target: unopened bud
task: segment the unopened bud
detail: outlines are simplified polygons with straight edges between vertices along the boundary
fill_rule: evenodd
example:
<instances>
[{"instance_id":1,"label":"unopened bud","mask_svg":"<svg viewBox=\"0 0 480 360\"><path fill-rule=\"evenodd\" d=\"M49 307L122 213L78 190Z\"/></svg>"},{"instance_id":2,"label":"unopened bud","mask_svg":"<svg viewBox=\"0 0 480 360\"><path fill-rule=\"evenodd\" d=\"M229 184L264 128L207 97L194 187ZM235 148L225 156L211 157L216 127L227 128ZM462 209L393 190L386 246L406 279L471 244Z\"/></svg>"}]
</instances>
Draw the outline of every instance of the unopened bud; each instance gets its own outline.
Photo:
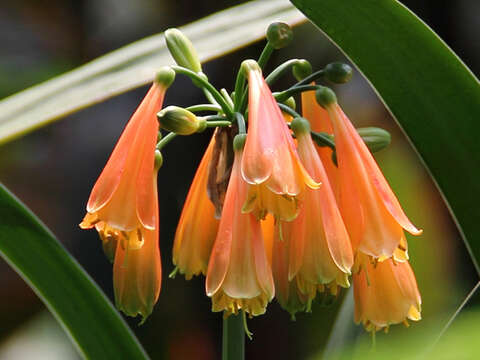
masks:
<instances>
[{"instance_id":1,"label":"unopened bud","mask_svg":"<svg viewBox=\"0 0 480 360\"><path fill-rule=\"evenodd\" d=\"M154 81L158 84L164 87L165 89L171 86L175 79L176 74L174 70L170 67L166 66L161 68L160 69L156 74L155 79Z\"/></svg>"},{"instance_id":2,"label":"unopened bud","mask_svg":"<svg viewBox=\"0 0 480 360\"><path fill-rule=\"evenodd\" d=\"M292 120L291 124L291 128L297 137L301 135L301 134L310 133L310 124L308 120L302 117L297 117Z\"/></svg>"},{"instance_id":3,"label":"unopened bud","mask_svg":"<svg viewBox=\"0 0 480 360\"><path fill-rule=\"evenodd\" d=\"M328 64L325 68L325 78L331 82L334 83L340 84L348 82L352 77L353 73L353 69L348 64L337 62Z\"/></svg>"},{"instance_id":4,"label":"unopened bud","mask_svg":"<svg viewBox=\"0 0 480 360\"><path fill-rule=\"evenodd\" d=\"M196 72L202 71L201 64L198 57L197 53L191 42L179 29L172 28L165 31L165 37L168 48L172 56L177 64L181 66Z\"/></svg>"},{"instance_id":5,"label":"unopened bud","mask_svg":"<svg viewBox=\"0 0 480 360\"><path fill-rule=\"evenodd\" d=\"M315 94L317 103L324 108L328 107L328 106L337 102L337 99L335 93L329 88L324 86L320 86L316 91Z\"/></svg>"},{"instance_id":6,"label":"unopened bud","mask_svg":"<svg viewBox=\"0 0 480 360\"><path fill-rule=\"evenodd\" d=\"M281 22L275 22L270 24L267 30L266 35L268 41L274 49L279 49L283 48L287 46L292 42L293 38L293 32L291 28L288 24Z\"/></svg>"},{"instance_id":7,"label":"unopened bud","mask_svg":"<svg viewBox=\"0 0 480 360\"><path fill-rule=\"evenodd\" d=\"M294 110L296 109L296 102L293 96L290 97L283 102L283 104L284 104Z\"/></svg>"},{"instance_id":8,"label":"unopened bud","mask_svg":"<svg viewBox=\"0 0 480 360\"><path fill-rule=\"evenodd\" d=\"M302 59L303 60L298 60L295 64L292 69L292 72L297 81L300 81L312 74L312 67L310 63L306 60Z\"/></svg>"},{"instance_id":9,"label":"unopened bud","mask_svg":"<svg viewBox=\"0 0 480 360\"><path fill-rule=\"evenodd\" d=\"M203 131L206 126L206 121L204 118L200 118L191 112L183 108L175 106L168 106L157 113L157 118L162 128L175 133L179 135L190 135L196 132Z\"/></svg>"},{"instance_id":10,"label":"unopened bud","mask_svg":"<svg viewBox=\"0 0 480 360\"><path fill-rule=\"evenodd\" d=\"M375 127L367 127L363 128L357 128L356 130L371 152L376 152L381 150L388 146L391 142L391 136L389 132L383 129Z\"/></svg>"}]
</instances>

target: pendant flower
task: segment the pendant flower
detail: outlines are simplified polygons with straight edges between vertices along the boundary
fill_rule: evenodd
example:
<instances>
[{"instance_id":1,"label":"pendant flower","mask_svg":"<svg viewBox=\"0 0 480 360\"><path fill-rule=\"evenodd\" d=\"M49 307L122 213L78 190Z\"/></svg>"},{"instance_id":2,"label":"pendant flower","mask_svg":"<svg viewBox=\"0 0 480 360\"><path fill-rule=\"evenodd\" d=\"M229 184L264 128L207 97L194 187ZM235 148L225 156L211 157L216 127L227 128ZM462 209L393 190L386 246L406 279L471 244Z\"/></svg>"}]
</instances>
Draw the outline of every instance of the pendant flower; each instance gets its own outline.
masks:
<instances>
[{"instance_id":1,"label":"pendant flower","mask_svg":"<svg viewBox=\"0 0 480 360\"><path fill-rule=\"evenodd\" d=\"M408 219L369 150L345 114L337 103L334 93L326 87L316 93L320 104L325 107L333 126L338 160L338 172L340 207L345 224L349 232L354 252L361 252L379 261L392 257L397 261L404 261L408 260L407 246L403 229L414 235L419 235L423 232L417 229Z\"/></svg>"},{"instance_id":2,"label":"pendant flower","mask_svg":"<svg viewBox=\"0 0 480 360\"><path fill-rule=\"evenodd\" d=\"M96 228L104 245L108 257L114 257L114 274L115 296L118 307L130 316L142 315L144 319L150 314L160 292L161 271L158 242L158 203L155 162L155 149L159 125L156 119L156 112L161 108L167 84L156 80L123 131L106 165L92 190L87 206L87 213L80 225L82 229Z\"/></svg>"},{"instance_id":3,"label":"pendant flower","mask_svg":"<svg viewBox=\"0 0 480 360\"><path fill-rule=\"evenodd\" d=\"M311 299L315 297L318 287L327 286L333 293L337 293L337 285L346 288L350 286L348 279L354 260L349 237L324 168L311 138L309 122L303 118L297 118L292 121L291 126L295 133L298 145L297 150L300 158L306 169L315 181L323 183L319 189L307 189L303 203L297 218L291 222L283 224L284 238L289 241L290 253L289 281L296 277L301 291Z\"/></svg>"},{"instance_id":4,"label":"pendant flower","mask_svg":"<svg viewBox=\"0 0 480 360\"><path fill-rule=\"evenodd\" d=\"M191 279L193 275L206 274L206 272L211 251L217 233L219 221L215 217L215 208L207 195L207 185L209 173L209 169L215 145L215 134L214 134L202 159L195 175L184 205L175 236L173 251L173 262L178 268L180 273L184 274L187 280Z\"/></svg>"},{"instance_id":5,"label":"pendant flower","mask_svg":"<svg viewBox=\"0 0 480 360\"><path fill-rule=\"evenodd\" d=\"M240 165L243 153L244 135L237 135L234 142L234 161L231 175L227 190L218 232L213 248L208 267L206 282L206 294L212 298L212 311L225 311L227 315L236 314L239 310L243 310L253 316L263 314L266 309L267 303L274 297L274 286L270 266L267 259L260 222L251 214L245 214L241 211L247 192L247 183L242 179Z\"/></svg>"},{"instance_id":6,"label":"pendant flower","mask_svg":"<svg viewBox=\"0 0 480 360\"><path fill-rule=\"evenodd\" d=\"M280 109L267 84L263 78L260 69L256 63L251 60L246 60L242 65L248 74L249 90L249 101L248 132L241 168L243 178L249 184L248 197L243 209L246 213L253 212L257 218L264 218L268 211L281 220L292 221L298 214L298 200L303 194L305 187L318 188L320 184L316 183L306 171L300 161L290 132Z\"/></svg>"},{"instance_id":7,"label":"pendant flower","mask_svg":"<svg viewBox=\"0 0 480 360\"><path fill-rule=\"evenodd\" d=\"M414 274L408 262L396 263L391 259L388 259L375 265L371 263L367 263L365 270L353 276L355 307L355 322L363 324L367 331L377 331L383 329L388 330L389 325L403 322L408 325L407 319L417 321L421 319L421 300Z\"/></svg>"}]
</instances>

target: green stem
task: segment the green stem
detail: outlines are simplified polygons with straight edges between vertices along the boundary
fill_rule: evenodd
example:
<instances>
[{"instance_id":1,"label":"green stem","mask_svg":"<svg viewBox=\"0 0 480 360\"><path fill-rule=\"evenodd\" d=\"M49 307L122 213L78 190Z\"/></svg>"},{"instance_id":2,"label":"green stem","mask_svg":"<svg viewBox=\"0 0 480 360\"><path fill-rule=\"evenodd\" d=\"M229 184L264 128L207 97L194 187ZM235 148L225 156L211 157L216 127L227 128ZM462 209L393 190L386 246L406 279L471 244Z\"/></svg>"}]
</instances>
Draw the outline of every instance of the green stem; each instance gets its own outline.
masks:
<instances>
[{"instance_id":1,"label":"green stem","mask_svg":"<svg viewBox=\"0 0 480 360\"><path fill-rule=\"evenodd\" d=\"M228 93L228 91L224 88L223 87L220 91L222 95L233 110L234 107L234 104L232 99Z\"/></svg>"},{"instance_id":2,"label":"green stem","mask_svg":"<svg viewBox=\"0 0 480 360\"><path fill-rule=\"evenodd\" d=\"M242 114L237 112L234 114L238 125L239 133L241 134L245 134L246 132L246 127L245 120Z\"/></svg>"},{"instance_id":3,"label":"green stem","mask_svg":"<svg viewBox=\"0 0 480 360\"><path fill-rule=\"evenodd\" d=\"M275 82L282 76L286 73L290 71L292 67L300 61L299 59L291 59L280 65L268 75L265 79L265 80L269 86L273 84Z\"/></svg>"},{"instance_id":4,"label":"green stem","mask_svg":"<svg viewBox=\"0 0 480 360\"><path fill-rule=\"evenodd\" d=\"M324 76L325 72L323 69L313 73L307 77L292 86L292 88L304 85L310 84L311 82L316 80Z\"/></svg>"},{"instance_id":5,"label":"green stem","mask_svg":"<svg viewBox=\"0 0 480 360\"><path fill-rule=\"evenodd\" d=\"M222 121L207 121L207 127L226 127L231 126L232 123L230 121L226 120Z\"/></svg>"},{"instance_id":6,"label":"green stem","mask_svg":"<svg viewBox=\"0 0 480 360\"><path fill-rule=\"evenodd\" d=\"M331 148L333 150L335 150L335 145L334 141L327 133L319 132L315 132L311 131L311 134L312 138L318 146L327 146Z\"/></svg>"},{"instance_id":7,"label":"green stem","mask_svg":"<svg viewBox=\"0 0 480 360\"><path fill-rule=\"evenodd\" d=\"M223 319L223 329L222 352L222 360L244 360L245 335L243 319L241 312L237 315L231 315Z\"/></svg>"},{"instance_id":8,"label":"green stem","mask_svg":"<svg viewBox=\"0 0 480 360\"><path fill-rule=\"evenodd\" d=\"M194 80L194 83L202 86L214 99L221 107L224 113L230 118L233 116L233 111L229 104L224 98L220 92L210 83L204 78L200 76L196 73L188 69L175 65L170 67L177 73L179 73L187 76Z\"/></svg>"},{"instance_id":9,"label":"green stem","mask_svg":"<svg viewBox=\"0 0 480 360\"><path fill-rule=\"evenodd\" d=\"M234 98L234 111L238 111L240 108L245 86L245 78L244 71L240 68L237 74L237 76L235 84L235 88L234 93L235 91Z\"/></svg>"},{"instance_id":10,"label":"green stem","mask_svg":"<svg viewBox=\"0 0 480 360\"><path fill-rule=\"evenodd\" d=\"M318 87L314 85L303 85L299 86L293 87L281 92L274 95L277 102L282 102L286 100L293 95L307 91L316 90L317 90Z\"/></svg>"},{"instance_id":11,"label":"green stem","mask_svg":"<svg viewBox=\"0 0 480 360\"><path fill-rule=\"evenodd\" d=\"M286 113L290 115L294 118L299 117L301 117L301 115L295 111L295 110L290 107L286 105L281 103L277 103L281 110Z\"/></svg>"},{"instance_id":12,"label":"green stem","mask_svg":"<svg viewBox=\"0 0 480 360\"><path fill-rule=\"evenodd\" d=\"M210 111L217 112L221 112L222 110L220 106L212 104L197 104L199 105L195 105L187 107L186 110L193 112Z\"/></svg>"},{"instance_id":13,"label":"green stem","mask_svg":"<svg viewBox=\"0 0 480 360\"><path fill-rule=\"evenodd\" d=\"M159 141L156 146L156 149L160 150L165 146L178 135L176 133L170 132Z\"/></svg>"},{"instance_id":14,"label":"green stem","mask_svg":"<svg viewBox=\"0 0 480 360\"><path fill-rule=\"evenodd\" d=\"M264 48L257 62L261 69L263 70L268 61L274 50L274 49L270 43L270 42L267 41L267 43Z\"/></svg>"}]
</instances>

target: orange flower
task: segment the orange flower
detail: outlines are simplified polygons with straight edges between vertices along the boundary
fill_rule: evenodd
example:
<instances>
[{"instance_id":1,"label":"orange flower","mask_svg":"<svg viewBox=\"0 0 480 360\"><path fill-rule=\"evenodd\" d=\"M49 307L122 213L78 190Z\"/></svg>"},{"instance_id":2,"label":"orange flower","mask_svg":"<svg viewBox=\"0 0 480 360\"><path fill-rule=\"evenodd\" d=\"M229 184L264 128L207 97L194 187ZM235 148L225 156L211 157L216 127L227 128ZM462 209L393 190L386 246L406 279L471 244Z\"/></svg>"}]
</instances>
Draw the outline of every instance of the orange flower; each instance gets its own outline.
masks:
<instances>
[{"instance_id":1,"label":"orange flower","mask_svg":"<svg viewBox=\"0 0 480 360\"><path fill-rule=\"evenodd\" d=\"M414 235L419 235L423 232L417 229L408 219L369 150L349 120L335 100L329 99L326 106L334 131L338 162L338 173L340 205L341 212L350 235L354 252L359 251L380 261L393 256L396 261L404 261L408 259L407 246L403 229Z\"/></svg>"},{"instance_id":2,"label":"orange flower","mask_svg":"<svg viewBox=\"0 0 480 360\"><path fill-rule=\"evenodd\" d=\"M312 131L319 132L324 132L329 134L333 134L333 129L328 117L327 111L318 104L315 98L315 92L313 91L302 92L301 99L302 97L302 114L310 123ZM317 150L330 182L330 184L336 195L337 193L337 185L338 181L337 176L337 168L332 160L332 149L328 147L322 147L316 146ZM315 86L315 83L311 84Z\"/></svg>"},{"instance_id":3,"label":"orange flower","mask_svg":"<svg viewBox=\"0 0 480 360\"><path fill-rule=\"evenodd\" d=\"M214 134L198 168L187 196L182 212L176 232L173 250L173 262L178 268L180 273L184 274L187 280L191 279L193 275L206 274L209 259L211 251L218 229L218 221L215 217L215 210L214 206L207 195L207 187L209 168L215 144L215 136Z\"/></svg>"},{"instance_id":4,"label":"orange flower","mask_svg":"<svg viewBox=\"0 0 480 360\"><path fill-rule=\"evenodd\" d=\"M408 325L407 319L417 321L421 319L421 300L414 274L408 262L396 263L391 259L388 259L375 265L368 263L364 271L358 274L353 275L355 306L355 321L364 325L367 331L377 331L383 328L388 331L389 325L403 322Z\"/></svg>"},{"instance_id":5,"label":"orange flower","mask_svg":"<svg viewBox=\"0 0 480 360\"><path fill-rule=\"evenodd\" d=\"M274 286L270 267L267 258L263 240L260 222L251 214L245 214L241 211L247 192L247 185L241 176L240 164L243 153L243 143L244 135L237 135L234 144L235 156L231 176L228 186L217 236L213 248L208 267L206 282L206 291L208 296L212 297L212 311L224 311L228 314L237 313L240 309L252 315L259 315L265 312L267 304L274 296Z\"/></svg>"},{"instance_id":6,"label":"orange flower","mask_svg":"<svg viewBox=\"0 0 480 360\"><path fill-rule=\"evenodd\" d=\"M259 218L264 218L268 211L282 220L291 221L297 216L298 208L297 200L304 190L306 185L311 188L318 188L319 184L314 181L305 170L299 159L291 134L276 101L262 76L261 71L257 64L250 60L245 66L248 72L249 92L249 105L248 132L242 164L242 176L250 185L248 195L243 212L253 212Z\"/></svg>"},{"instance_id":7,"label":"orange flower","mask_svg":"<svg viewBox=\"0 0 480 360\"><path fill-rule=\"evenodd\" d=\"M130 315L141 314L144 318L150 314L160 290L161 270L158 246L158 203L156 179L156 171L154 167L156 138L159 128L155 113L161 108L166 87L158 83L154 83L122 133L105 167L93 188L87 206L87 213L79 227L86 229L95 227L99 233L107 253L111 257L115 252L114 273L115 293L118 307Z\"/></svg>"},{"instance_id":8,"label":"orange flower","mask_svg":"<svg viewBox=\"0 0 480 360\"><path fill-rule=\"evenodd\" d=\"M319 189L307 189L302 207L297 218L291 222L282 224L285 236L283 237L290 242L290 254L289 281L297 276L300 290L311 299L315 297L319 284L321 288L326 284L333 293L337 293L337 286L350 287L348 276L353 265L353 255L349 237L343 221L327 176L311 137L309 123L306 119L298 118L293 120L291 126L295 133L298 144L297 150L302 162L315 181L323 183Z\"/></svg>"}]
</instances>

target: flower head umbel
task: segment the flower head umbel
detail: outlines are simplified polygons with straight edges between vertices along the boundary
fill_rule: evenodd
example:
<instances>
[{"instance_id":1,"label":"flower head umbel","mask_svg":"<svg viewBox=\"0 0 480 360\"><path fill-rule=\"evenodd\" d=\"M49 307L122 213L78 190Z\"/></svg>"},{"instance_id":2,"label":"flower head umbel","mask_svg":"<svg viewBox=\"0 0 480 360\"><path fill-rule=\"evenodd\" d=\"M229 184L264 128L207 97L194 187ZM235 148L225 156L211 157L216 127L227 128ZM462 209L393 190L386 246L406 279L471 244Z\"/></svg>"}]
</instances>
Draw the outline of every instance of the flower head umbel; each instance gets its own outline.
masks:
<instances>
[{"instance_id":1,"label":"flower head umbel","mask_svg":"<svg viewBox=\"0 0 480 360\"><path fill-rule=\"evenodd\" d=\"M297 276L301 291L311 299L315 297L318 288L322 289L325 285L329 287L333 293L337 293L337 286L349 287L348 275L353 264L353 255L349 237L343 221L327 176L322 163L316 150L310 135L310 128L308 120L301 118L296 118L292 121L291 126L295 133L298 145L297 150L304 165L315 181L323 183L319 189L307 189L303 203L297 218L291 222L282 225L285 230L285 238L289 241L290 253L289 280Z\"/></svg>"},{"instance_id":2,"label":"flower head umbel","mask_svg":"<svg viewBox=\"0 0 480 360\"><path fill-rule=\"evenodd\" d=\"M173 262L178 268L181 274L185 274L186 280L191 279L192 275L206 274L209 259L211 251L218 229L218 221L215 217L215 207L208 197L207 192L208 172L215 144L215 135L213 135L211 140L198 168L187 196L179 222L175 236L173 251Z\"/></svg>"},{"instance_id":3,"label":"flower head umbel","mask_svg":"<svg viewBox=\"0 0 480 360\"><path fill-rule=\"evenodd\" d=\"M363 271L358 274L353 275L355 306L355 321L363 324L368 331L377 331L383 329L388 330L389 325L400 323L408 324L407 319L417 321L421 319L421 300L414 274L408 262L396 263L391 258L375 265L368 263Z\"/></svg>"},{"instance_id":4,"label":"flower head umbel","mask_svg":"<svg viewBox=\"0 0 480 360\"><path fill-rule=\"evenodd\" d=\"M330 89L323 87L317 93L317 100L328 112L329 118L333 126L338 163L338 173L340 208L346 225L350 235L354 251L363 253L376 260L381 261L392 257L397 261L404 261L408 259L407 246L403 229L414 235L419 235L422 231L417 229L406 216L369 150L351 123L338 104L335 95Z\"/></svg>"},{"instance_id":5,"label":"flower head umbel","mask_svg":"<svg viewBox=\"0 0 480 360\"><path fill-rule=\"evenodd\" d=\"M298 214L298 197L302 195L306 186L317 189L320 185L314 181L306 171L300 161L290 132L278 105L262 75L261 70L255 62L248 60L243 63L243 67L248 74L249 96L248 134L241 166L243 178L250 184L248 193L248 197L244 207L244 213L253 211L257 218L263 218L268 211L280 219L291 222Z\"/></svg>"},{"instance_id":6,"label":"flower head umbel","mask_svg":"<svg viewBox=\"0 0 480 360\"><path fill-rule=\"evenodd\" d=\"M242 179L240 165L243 153L244 135L237 135L234 142L234 161L230 179L228 186L217 236L213 248L208 267L206 282L206 291L208 296L212 297L212 311L223 311L227 314L236 314L240 309L252 315L264 314L268 302L274 297L274 287L273 280L265 249L260 222L251 214L242 213L242 206L246 197L248 184Z\"/></svg>"},{"instance_id":7,"label":"flower head umbel","mask_svg":"<svg viewBox=\"0 0 480 360\"><path fill-rule=\"evenodd\" d=\"M159 124L156 118L156 112L161 108L167 84L156 80L133 115L119 139L106 165L92 190L87 206L87 214L80 225L82 229L96 228L104 244L104 248L111 259L114 254L114 281L117 306L130 316L140 314L145 318L150 314L160 292L161 270L158 243L158 204L155 162L155 149Z\"/></svg>"}]
</instances>

